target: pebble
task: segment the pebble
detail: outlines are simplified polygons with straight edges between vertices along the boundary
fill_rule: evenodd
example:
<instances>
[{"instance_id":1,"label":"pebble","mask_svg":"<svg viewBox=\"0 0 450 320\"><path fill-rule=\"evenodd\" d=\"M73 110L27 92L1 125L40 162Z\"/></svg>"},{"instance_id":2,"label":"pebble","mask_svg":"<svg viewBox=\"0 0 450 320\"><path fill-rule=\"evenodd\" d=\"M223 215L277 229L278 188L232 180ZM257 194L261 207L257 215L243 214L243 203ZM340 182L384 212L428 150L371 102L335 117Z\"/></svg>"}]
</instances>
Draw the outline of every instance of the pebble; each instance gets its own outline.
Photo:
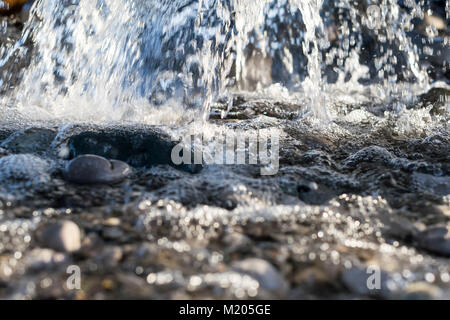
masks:
<instances>
[{"instance_id":1,"label":"pebble","mask_svg":"<svg viewBox=\"0 0 450 320\"><path fill-rule=\"evenodd\" d=\"M65 178L69 181L80 184L102 184L117 183L122 181L132 173L131 168L124 162L116 160L108 160L102 157L91 155L82 155L69 162L64 173Z\"/></svg>"},{"instance_id":2,"label":"pebble","mask_svg":"<svg viewBox=\"0 0 450 320\"><path fill-rule=\"evenodd\" d=\"M62 221L60 222L54 223L44 226L38 235L38 241L45 247L53 249L60 252L74 252L79 250L81 246L81 232L78 226L74 222L68 221Z\"/></svg>"},{"instance_id":3,"label":"pebble","mask_svg":"<svg viewBox=\"0 0 450 320\"><path fill-rule=\"evenodd\" d=\"M261 288L275 293L281 294L285 293L288 288L288 286L285 280L274 266L265 260L257 258L249 258L244 260L238 261L231 264L231 268L238 272L244 273L249 275L259 282Z\"/></svg>"},{"instance_id":4,"label":"pebble","mask_svg":"<svg viewBox=\"0 0 450 320\"><path fill-rule=\"evenodd\" d=\"M450 257L450 236L449 227L444 225L437 225L428 228L424 231L423 231L417 236L419 244L422 248L439 255Z\"/></svg>"}]
</instances>

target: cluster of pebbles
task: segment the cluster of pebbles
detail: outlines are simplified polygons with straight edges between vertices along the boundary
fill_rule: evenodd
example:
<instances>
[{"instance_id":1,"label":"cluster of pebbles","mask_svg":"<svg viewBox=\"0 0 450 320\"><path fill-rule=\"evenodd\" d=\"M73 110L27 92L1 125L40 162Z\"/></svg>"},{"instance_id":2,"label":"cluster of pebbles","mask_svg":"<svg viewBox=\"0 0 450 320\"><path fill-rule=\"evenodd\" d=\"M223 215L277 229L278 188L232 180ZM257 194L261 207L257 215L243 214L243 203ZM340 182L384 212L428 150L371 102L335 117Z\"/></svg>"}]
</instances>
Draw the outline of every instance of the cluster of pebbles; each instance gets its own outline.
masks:
<instances>
[{"instance_id":1,"label":"cluster of pebbles","mask_svg":"<svg viewBox=\"0 0 450 320\"><path fill-rule=\"evenodd\" d=\"M161 299L336 298L429 299L450 298L450 143L448 110L433 112L445 108L445 104L433 91L403 113L381 112L379 106L363 105L339 107L341 114L327 126L285 115L301 108L269 100L259 100L237 97L228 118L211 120L211 124L226 130L254 130L274 127L280 134L280 171L274 176L261 176L257 165L219 165L181 166L171 163L170 153L175 143L163 129L148 126L32 125L21 127L5 124L0 127L0 297L12 299L110 299L120 298ZM74 288L67 282L75 265L80 272L80 288ZM374 271L380 275L377 287L368 286L368 280Z\"/></svg>"}]
</instances>

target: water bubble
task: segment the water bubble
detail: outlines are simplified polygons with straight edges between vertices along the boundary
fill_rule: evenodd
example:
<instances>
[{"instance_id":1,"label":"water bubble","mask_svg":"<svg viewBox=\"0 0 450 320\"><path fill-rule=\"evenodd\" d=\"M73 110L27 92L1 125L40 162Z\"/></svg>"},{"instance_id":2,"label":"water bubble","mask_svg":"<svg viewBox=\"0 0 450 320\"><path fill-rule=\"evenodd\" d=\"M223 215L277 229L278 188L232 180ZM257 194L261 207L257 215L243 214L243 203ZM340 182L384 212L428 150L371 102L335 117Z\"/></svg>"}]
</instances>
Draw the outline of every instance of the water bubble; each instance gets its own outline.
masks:
<instances>
[{"instance_id":1,"label":"water bubble","mask_svg":"<svg viewBox=\"0 0 450 320\"><path fill-rule=\"evenodd\" d=\"M381 10L379 6L375 5L370 5L367 9L366 13L367 15L367 24L368 28L372 29L376 29L380 28L381 24Z\"/></svg>"}]
</instances>

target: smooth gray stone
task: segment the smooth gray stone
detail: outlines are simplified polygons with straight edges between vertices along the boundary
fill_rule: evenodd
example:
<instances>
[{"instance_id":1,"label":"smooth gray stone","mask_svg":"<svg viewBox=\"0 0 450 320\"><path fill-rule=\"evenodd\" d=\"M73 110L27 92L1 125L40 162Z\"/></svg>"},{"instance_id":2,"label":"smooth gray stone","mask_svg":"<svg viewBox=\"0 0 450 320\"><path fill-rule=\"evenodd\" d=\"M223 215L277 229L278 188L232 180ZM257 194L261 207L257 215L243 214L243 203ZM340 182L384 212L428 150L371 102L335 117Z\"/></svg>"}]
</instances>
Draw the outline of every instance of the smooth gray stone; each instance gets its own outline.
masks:
<instances>
[{"instance_id":1,"label":"smooth gray stone","mask_svg":"<svg viewBox=\"0 0 450 320\"><path fill-rule=\"evenodd\" d=\"M69 162L64 172L64 176L68 181L80 184L104 184L117 183L122 181L132 173L131 169L125 162L114 160L110 160L94 155L82 155Z\"/></svg>"},{"instance_id":2,"label":"smooth gray stone","mask_svg":"<svg viewBox=\"0 0 450 320\"><path fill-rule=\"evenodd\" d=\"M78 226L74 222L70 221L63 221L54 223L47 225L42 228L38 234L38 240L44 247L52 249L61 252L74 252L79 250L81 246L81 232Z\"/></svg>"}]
</instances>

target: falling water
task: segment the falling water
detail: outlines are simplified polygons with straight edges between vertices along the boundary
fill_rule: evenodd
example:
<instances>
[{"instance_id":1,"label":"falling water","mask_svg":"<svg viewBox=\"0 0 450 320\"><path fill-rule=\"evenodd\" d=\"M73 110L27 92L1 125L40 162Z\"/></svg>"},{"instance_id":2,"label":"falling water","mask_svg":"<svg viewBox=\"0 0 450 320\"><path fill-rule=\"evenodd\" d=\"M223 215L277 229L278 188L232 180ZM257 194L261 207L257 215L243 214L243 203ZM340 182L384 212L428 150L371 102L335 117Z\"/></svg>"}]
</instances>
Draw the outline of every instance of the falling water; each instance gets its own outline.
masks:
<instances>
[{"instance_id":1,"label":"falling water","mask_svg":"<svg viewBox=\"0 0 450 320\"><path fill-rule=\"evenodd\" d=\"M424 1L403 1L401 6L397 1L389 0L353 2L349 0L332 1L316 0L301 1L215 0L187 1L76 0L72 1L42 0L35 2L30 19L16 44L2 47L2 87L8 94L2 100L3 108L9 106L25 114L53 118L144 121L157 122L177 114L196 114L200 109L206 119L211 105L219 99L226 100L231 107L233 90L250 90L248 78L256 73L253 88L259 90L277 83L289 90L294 98L296 91L306 100L302 113L324 119L328 113L327 99L338 91L357 90L363 82L378 99L406 101L416 94L410 92L423 90L430 83L426 71L419 63L420 48L407 33L413 30L413 18L424 18ZM12 83L7 61L31 59L30 65L14 71L17 75L17 83Z\"/></svg>"}]
</instances>

